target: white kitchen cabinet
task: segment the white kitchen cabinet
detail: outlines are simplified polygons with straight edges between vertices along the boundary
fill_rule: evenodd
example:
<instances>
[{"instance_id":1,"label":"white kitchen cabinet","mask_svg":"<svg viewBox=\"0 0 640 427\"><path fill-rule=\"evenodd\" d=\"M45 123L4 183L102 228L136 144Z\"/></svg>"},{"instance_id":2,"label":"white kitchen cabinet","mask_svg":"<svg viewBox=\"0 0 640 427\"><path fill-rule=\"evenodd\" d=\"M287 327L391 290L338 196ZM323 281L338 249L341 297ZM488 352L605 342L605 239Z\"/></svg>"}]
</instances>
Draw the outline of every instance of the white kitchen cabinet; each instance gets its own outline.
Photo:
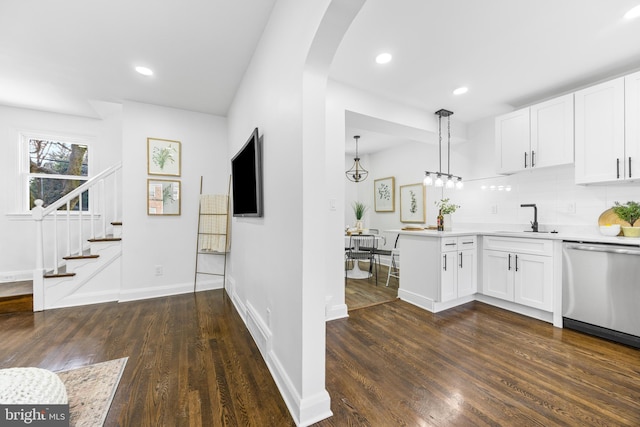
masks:
<instances>
[{"instance_id":1,"label":"white kitchen cabinet","mask_svg":"<svg viewBox=\"0 0 640 427\"><path fill-rule=\"evenodd\" d=\"M400 284L397 295L402 299L432 312L438 312L473 300L478 288L478 270L477 239L476 235L452 235L447 233L425 232L400 232L399 246L402 252L402 266L400 270Z\"/></svg>"},{"instance_id":2,"label":"white kitchen cabinet","mask_svg":"<svg viewBox=\"0 0 640 427\"><path fill-rule=\"evenodd\" d=\"M524 153L530 152L530 117L529 108L524 108L504 115L498 116L495 121L495 143L496 169L498 173L509 174L525 169L525 164Z\"/></svg>"},{"instance_id":3,"label":"white kitchen cabinet","mask_svg":"<svg viewBox=\"0 0 640 427\"><path fill-rule=\"evenodd\" d=\"M488 236L484 238L483 263L483 294L489 296L517 303L549 312L553 310L554 270L553 246L551 241L536 239L526 239Z\"/></svg>"},{"instance_id":4,"label":"white kitchen cabinet","mask_svg":"<svg viewBox=\"0 0 640 427\"><path fill-rule=\"evenodd\" d=\"M627 180L631 179L635 180L640 178L640 71L625 77L625 154L624 175Z\"/></svg>"},{"instance_id":5,"label":"white kitchen cabinet","mask_svg":"<svg viewBox=\"0 0 640 427\"><path fill-rule=\"evenodd\" d=\"M538 168L574 163L574 94L569 94L530 106L531 142L529 167Z\"/></svg>"},{"instance_id":6,"label":"white kitchen cabinet","mask_svg":"<svg viewBox=\"0 0 640 427\"><path fill-rule=\"evenodd\" d=\"M476 236L459 236L461 237L442 238L441 270L440 291L440 301L444 302L465 296L472 295L477 292L477 261Z\"/></svg>"},{"instance_id":7,"label":"white kitchen cabinet","mask_svg":"<svg viewBox=\"0 0 640 427\"><path fill-rule=\"evenodd\" d=\"M577 184L618 181L625 178L625 78L621 77L575 92L575 179Z\"/></svg>"},{"instance_id":8,"label":"white kitchen cabinet","mask_svg":"<svg viewBox=\"0 0 640 427\"><path fill-rule=\"evenodd\" d=\"M547 167L574 163L574 107L573 94L568 94L503 115L496 118L496 147L497 173L512 173L533 168Z\"/></svg>"}]
</instances>

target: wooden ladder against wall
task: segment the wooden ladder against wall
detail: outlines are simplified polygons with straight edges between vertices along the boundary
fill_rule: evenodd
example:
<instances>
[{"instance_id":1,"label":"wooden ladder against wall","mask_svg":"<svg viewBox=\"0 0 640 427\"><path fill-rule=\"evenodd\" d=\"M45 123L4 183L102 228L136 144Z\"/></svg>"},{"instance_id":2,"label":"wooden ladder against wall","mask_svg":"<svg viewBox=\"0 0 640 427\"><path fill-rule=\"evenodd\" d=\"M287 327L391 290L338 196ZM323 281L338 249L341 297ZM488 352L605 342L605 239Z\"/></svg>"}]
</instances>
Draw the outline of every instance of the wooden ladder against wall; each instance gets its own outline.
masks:
<instances>
[{"instance_id":1,"label":"wooden ladder against wall","mask_svg":"<svg viewBox=\"0 0 640 427\"><path fill-rule=\"evenodd\" d=\"M201 176L200 188L196 259L194 283L194 292L200 290L226 288L226 271L227 257L230 247L230 238L229 192L225 195L218 194L212 195L202 194L202 178ZM215 279L222 278L221 286Z\"/></svg>"}]
</instances>

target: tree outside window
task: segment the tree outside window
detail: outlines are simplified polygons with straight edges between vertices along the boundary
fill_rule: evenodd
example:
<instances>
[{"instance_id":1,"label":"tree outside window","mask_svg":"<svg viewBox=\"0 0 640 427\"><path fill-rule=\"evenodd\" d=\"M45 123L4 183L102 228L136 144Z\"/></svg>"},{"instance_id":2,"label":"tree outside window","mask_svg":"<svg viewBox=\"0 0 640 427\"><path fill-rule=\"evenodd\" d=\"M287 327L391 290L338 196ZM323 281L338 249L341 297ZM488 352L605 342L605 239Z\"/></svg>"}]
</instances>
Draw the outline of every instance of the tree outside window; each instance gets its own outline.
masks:
<instances>
[{"instance_id":1,"label":"tree outside window","mask_svg":"<svg viewBox=\"0 0 640 427\"><path fill-rule=\"evenodd\" d=\"M31 209L35 206L34 202L37 198L43 200L45 207L53 203L79 186L88 179L88 146L82 144L65 142L51 139L27 138L29 157L28 189L29 193L29 208ZM82 211L88 210L88 192L83 192L82 197ZM79 201L77 197L70 202L71 210L79 210Z\"/></svg>"}]
</instances>

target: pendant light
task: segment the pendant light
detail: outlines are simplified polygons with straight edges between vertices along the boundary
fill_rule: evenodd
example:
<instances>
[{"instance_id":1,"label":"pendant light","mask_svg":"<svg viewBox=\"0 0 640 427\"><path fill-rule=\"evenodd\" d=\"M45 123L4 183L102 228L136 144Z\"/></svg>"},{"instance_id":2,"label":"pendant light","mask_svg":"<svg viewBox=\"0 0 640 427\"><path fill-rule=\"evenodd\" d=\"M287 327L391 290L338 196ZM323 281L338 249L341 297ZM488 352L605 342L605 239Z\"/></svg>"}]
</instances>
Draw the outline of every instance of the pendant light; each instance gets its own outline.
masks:
<instances>
[{"instance_id":1,"label":"pendant light","mask_svg":"<svg viewBox=\"0 0 640 427\"><path fill-rule=\"evenodd\" d=\"M423 182L425 186L444 187L450 189L455 188L460 190L464 187L462 177L453 175L450 172L450 148L451 142L450 117L454 113L444 109L440 109L434 113L438 116L439 154L439 168L437 172L425 171L425 177ZM448 134L447 139L447 173L442 173L442 118L447 117ZM435 174L435 182L433 177Z\"/></svg>"},{"instance_id":2,"label":"pendant light","mask_svg":"<svg viewBox=\"0 0 640 427\"><path fill-rule=\"evenodd\" d=\"M369 172L360 165L360 159L358 155L358 141L360 137L359 135L354 136L356 147L356 153L353 166L345 172L346 176L349 180L357 183L363 181L367 178Z\"/></svg>"}]
</instances>

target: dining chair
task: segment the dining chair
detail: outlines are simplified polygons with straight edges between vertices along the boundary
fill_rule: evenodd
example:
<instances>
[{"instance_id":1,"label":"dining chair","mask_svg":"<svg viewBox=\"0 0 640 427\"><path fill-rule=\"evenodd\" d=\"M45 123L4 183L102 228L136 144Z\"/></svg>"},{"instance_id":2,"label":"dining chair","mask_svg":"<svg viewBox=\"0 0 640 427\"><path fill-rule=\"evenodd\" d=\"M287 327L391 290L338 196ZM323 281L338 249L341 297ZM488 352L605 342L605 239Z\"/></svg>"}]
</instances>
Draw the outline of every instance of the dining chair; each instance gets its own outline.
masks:
<instances>
[{"instance_id":1,"label":"dining chair","mask_svg":"<svg viewBox=\"0 0 640 427\"><path fill-rule=\"evenodd\" d=\"M375 259L373 251L376 246L376 238L374 235L366 234L360 235L352 235L350 238L349 248L346 248L345 278L347 277L349 261L353 261L355 269L355 264L362 260L367 260L369 263L369 277L373 276L373 271L375 267ZM376 284L377 286L377 268L375 272Z\"/></svg>"},{"instance_id":2,"label":"dining chair","mask_svg":"<svg viewBox=\"0 0 640 427\"><path fill-rule=\"evenodd\" d=\"M399 234L396 238L393 249L390 251L391 259L389 265L388 275L386 283L387 288L389 286L389 282L391 277L396 277L399 281L400 259L400 251L397 246L398 244Z\"/></svg>"}]
</instances>

